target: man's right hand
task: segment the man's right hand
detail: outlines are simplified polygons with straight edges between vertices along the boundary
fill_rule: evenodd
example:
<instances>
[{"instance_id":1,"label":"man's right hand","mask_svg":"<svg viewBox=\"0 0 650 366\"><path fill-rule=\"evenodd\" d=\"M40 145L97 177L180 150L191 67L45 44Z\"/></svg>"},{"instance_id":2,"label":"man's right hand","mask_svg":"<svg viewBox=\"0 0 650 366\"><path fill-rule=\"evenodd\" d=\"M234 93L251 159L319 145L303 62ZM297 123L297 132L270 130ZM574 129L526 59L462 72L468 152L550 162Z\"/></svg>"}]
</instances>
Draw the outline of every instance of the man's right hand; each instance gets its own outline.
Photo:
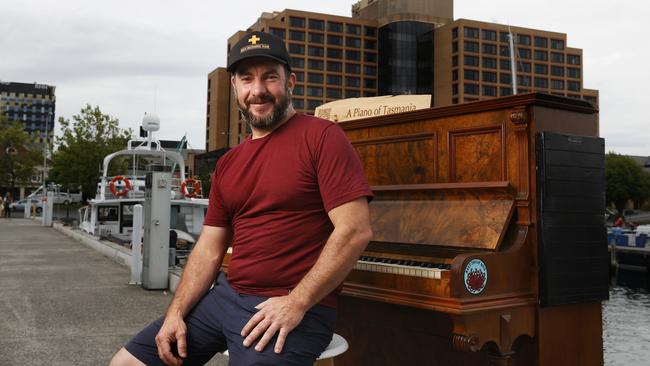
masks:
<instances>
[{"instance_id":1,"label":"man's right hand","mask_svg":"<svg viewBox=\"0 0 650 366\"><path fill-rule=\"evenodd\" d=\"M164 363L170 366L180 366L183 362L183 358L187 358L187 345L186 341L187 327L182 317L167 315L162 326L155 338L159 357ZM173 342L176 342L178 350L179 358L173 354L171 348Z\"/></svg>"}]
</instances>

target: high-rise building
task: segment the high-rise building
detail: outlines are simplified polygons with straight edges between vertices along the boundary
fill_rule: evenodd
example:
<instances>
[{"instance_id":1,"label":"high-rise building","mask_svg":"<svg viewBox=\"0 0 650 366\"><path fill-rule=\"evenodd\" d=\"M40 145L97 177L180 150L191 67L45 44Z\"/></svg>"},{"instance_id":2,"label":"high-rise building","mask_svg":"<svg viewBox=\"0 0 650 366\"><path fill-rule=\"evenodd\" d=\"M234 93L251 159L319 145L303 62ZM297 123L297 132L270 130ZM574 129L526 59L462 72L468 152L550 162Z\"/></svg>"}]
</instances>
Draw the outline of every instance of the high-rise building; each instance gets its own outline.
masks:
<instances>
[{"instance_id":1,"label":"high-rise building","mask_svg":"<svg viewBox=\"0 0 650 366\"><path fill-rule=\"evenodd\" d=\"M280 12L265 13L245 31L238 31L228 39L228 50L249 31L263 31L272 33L284 39L291 57L291 66L298 79L292 94L294 106L300 112L311 113L321 104L344 98L405 94L432 94L432 106L441 106L512 94L513 89L509 39L509 31L513 36L518 92L538 91L586 99L597 105L598 91L583 88L582 49L568 47L566 34L461 19L453 21L453 0L360 0L352 6L352 17L346 17L288 9ZM250 131L240 118L232 92L228 73L221 67L209 73L206 137L206 150L211 151L221 148L236 146Z\"/></svg>"},{"instance_id":2,"label":"high-rise building","mask_svg":"<svg viewBox=\"0 0 650 366\"><path fill-rule=\"evenodd\" d=\"M55 105L56 100L55 95L55 87L43 84L33 83L5 82L0 80L0 114L11 120L21 122L25 130L35 142L40 143L47 141L52 141L54 127Z\"/></svg>"}]
</instances>

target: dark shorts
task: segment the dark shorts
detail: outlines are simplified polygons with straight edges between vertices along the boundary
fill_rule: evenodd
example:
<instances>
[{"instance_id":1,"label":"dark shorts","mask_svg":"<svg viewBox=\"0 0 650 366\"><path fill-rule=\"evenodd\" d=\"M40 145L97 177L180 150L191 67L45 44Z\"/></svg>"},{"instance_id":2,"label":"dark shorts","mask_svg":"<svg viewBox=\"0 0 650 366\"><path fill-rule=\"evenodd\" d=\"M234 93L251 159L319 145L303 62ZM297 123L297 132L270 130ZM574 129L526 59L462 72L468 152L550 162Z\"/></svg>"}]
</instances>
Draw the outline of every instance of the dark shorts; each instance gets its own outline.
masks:
<instances>
[{"instance_id":1,"label":"dark shorts","mask_svg":"<svg viewBox=\"0 0 650 366\"><path fill-rule=\"evenodd\" d=\"M182 365L204 365L217 353L229 350L229 366L260 365L299 365L310 366L331 341L336 319L336 309L316 305L306 313L301 323L288 335L281 353L275 355L274 346L278 335L270 341L262 352L255 351L254 344L247 349L242 343L244 339L240 334L242 329L256 311L255 306L268 299L264 297L239 294L234 291L228 282L224 273L220 273L215 286L202 298L185 319L187 327L188 354ZM145 328L126 344L125 348L133 355L148 366L165 364L159 358L155 342L155 338L165 318L161 317ZM171 346L175 349L175 344Z\"/></svg>"}]
</instances>

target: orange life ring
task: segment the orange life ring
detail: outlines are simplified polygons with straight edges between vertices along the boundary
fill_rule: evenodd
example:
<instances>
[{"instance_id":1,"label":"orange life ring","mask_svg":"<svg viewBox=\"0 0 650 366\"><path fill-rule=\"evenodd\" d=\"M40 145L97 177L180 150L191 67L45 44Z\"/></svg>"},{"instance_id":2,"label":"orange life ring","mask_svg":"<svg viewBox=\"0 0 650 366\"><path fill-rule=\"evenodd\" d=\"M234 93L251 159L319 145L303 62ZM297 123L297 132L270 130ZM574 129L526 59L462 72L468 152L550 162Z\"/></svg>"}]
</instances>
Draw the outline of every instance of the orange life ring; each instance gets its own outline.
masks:
<instances>
[{"instance_id":1,"label":"orange life ring","mask_svg":"<svg viewBox=\"0 0 650 366\"><path fill-rule=\"evenodd\" d=\"M126 195L131 189L131 184L129 180L125 177L120 175L121 176L116 176L112 178L109 184L109 187L112 194L117 197L121 197ZM125 187L118 190L115 186L115 182L117 182L118 181L124 181L125 185Z\"/></svg>"},{"instance_id":2,"label":"orange life ring","mask_svg":"<svg viewBox=\"0 0 650 366\"><path fill-rule=\"evenodd\" d=\"M201 192L201 186L199 181L193 178L186 178L181 184L181 192L184 196L188 198L192 198L198 196ZM193 189L193 192L191 193L187 191L187 185L192 185Z\"/></svg>"}]
</instances>

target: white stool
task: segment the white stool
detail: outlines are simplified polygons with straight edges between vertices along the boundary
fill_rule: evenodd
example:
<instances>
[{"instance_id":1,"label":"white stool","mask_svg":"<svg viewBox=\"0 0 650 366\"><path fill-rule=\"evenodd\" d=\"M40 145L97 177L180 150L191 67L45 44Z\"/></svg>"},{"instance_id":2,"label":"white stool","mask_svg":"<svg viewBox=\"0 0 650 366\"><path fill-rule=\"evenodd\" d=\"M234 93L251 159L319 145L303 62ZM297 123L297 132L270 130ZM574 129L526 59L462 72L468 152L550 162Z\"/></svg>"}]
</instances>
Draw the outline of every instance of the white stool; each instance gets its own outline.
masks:
<instances>
[{"instance_id":1,"label":"white stool","mask_svg":"<svg viewBox=\"0 0 650 366\"><path fill-rule=\"evenodd\" d=\"M349 348L347 341L341 336L335 333L334 333L331 341L327 347L316 360L315 366L325 366L334 365L333 358L344 353ZM223 352L223 355L228 356L228 352L227 350Z\"/></svg>"}]
</instances>

